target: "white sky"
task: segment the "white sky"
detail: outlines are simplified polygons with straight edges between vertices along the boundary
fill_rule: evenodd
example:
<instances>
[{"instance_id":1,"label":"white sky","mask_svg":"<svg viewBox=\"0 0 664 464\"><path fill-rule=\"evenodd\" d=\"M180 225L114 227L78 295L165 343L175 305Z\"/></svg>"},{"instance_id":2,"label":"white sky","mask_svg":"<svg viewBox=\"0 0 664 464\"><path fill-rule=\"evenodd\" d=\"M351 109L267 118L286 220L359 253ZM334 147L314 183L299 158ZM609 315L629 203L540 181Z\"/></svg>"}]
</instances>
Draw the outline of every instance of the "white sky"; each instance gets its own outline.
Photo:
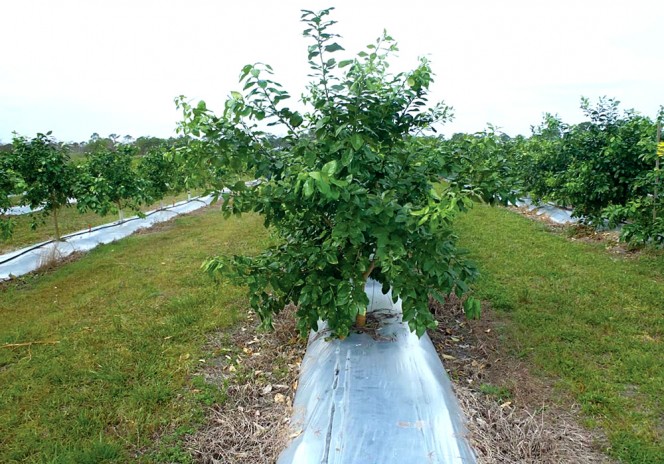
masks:
<instances>
[{"instance_id":1,"label":"white sky","mask_svg":"<svg viewBox=\"0 0 664 464\"><path fill-rule=\"evenodd\" d=\"M214 109L220 109L229 91L241 89L237 81L242 65L259 61L273 65L277 78L295 98L301 94L307 81L306 39L301 36L300 8L317 10L331 6L345 52L334 54L337 59L350 58L386 30L400 43L399 59L392 64L396 72L415 68L418 56L428 56L437 76L431 100L443 99L455 108L456 120L444 127L444 133L480 131L490 122L511 135L530 133L530 126L539 123L545 112L556 113L572 124L583 119L578 103L582 95L595 100L602 94L619 99L624 109L633 108L653 118L664 98L664 2L652 0L452 1L281 0L214 1L210 0L0 0L0 142L9 143L14 131L27 136L50 130L62 141L85 141L93 134L172 136L179 115L172 100L181 93L194 100L203 99Z\"/></svg>"}]
</instances>

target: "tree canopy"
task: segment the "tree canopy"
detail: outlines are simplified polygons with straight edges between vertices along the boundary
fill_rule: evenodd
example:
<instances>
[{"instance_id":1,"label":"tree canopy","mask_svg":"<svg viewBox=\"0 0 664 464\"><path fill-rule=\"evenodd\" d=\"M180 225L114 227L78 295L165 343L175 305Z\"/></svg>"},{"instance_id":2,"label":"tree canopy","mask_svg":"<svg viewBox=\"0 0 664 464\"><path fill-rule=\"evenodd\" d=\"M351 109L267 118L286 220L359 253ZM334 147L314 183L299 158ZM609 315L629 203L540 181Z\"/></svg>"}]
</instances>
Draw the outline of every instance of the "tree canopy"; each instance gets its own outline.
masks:
<instances>
[{"instance_id":1,"label":"tree canopy","mask_svg":"<svg viewBox=\"0 0 664 464\"><path fill-rule=\"evenodd\" d=\"M451 118L451 108L440 102L429 106L427 95L434 78L429 62L423 57L414 71L391 74L388 60L397 50L397 43L386 33L352 59L337 61L335 55L344 50L331 30L330 8L317 13L303 10L304 34L310 41L308 56L312 80L302 100L308 111L302 112L287 106L291 96L273 77L273 70L268 64L245 65L240 74L243 92L232 92L221 115L217 116L202 102L191 106L183 96L176 100L184 115L179 131L193 140L178 152L193 179L217 188L228 187L232 193L224 195L223 210L228 214L259 212L277 236L277 244L257 255L211 258L204 267L213 275L235 279L249 287L251 304L267 327L271 325L273 315L290 302L297 304L299 330L317 329L319 319L327 321L334 336L346 336L358 315L365 312L368 302L364 289L366 278L373 277L403 301L404 319L419 336L436 324L428 308L429 294L441 300L451 293L464 294L477 271L456 247L451 225L456 213L470 206L467 194L440 181L449 168L415 136ZM263 128L277 126L286 134L277 146ZM247 188L237 173L247 173L261 180L257 185ZM466 308L470 315L479 314L479 302L468 298Z\"/></svg>"}]
</instances>

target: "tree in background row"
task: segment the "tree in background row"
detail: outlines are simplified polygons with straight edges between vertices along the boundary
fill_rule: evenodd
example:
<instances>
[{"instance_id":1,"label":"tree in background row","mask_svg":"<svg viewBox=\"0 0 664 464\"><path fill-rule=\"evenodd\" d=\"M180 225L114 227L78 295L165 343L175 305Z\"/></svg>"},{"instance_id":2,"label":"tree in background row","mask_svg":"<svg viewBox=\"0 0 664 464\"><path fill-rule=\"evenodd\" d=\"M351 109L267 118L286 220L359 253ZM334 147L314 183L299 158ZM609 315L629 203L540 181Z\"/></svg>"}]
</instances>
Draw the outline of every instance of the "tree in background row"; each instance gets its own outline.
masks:
<instances>
[{"instance_id":1,"label":"tree in background row","mask_svg":"<svg viewBox=\"0 0 664 464\"><path fill-rule=\"evenodd\" d=\"M148 148L147 153L139 160L137 171L139 178L143 180L144 195L148 198L150 202L157 201L163 199L167 194L180 192L185 189L184 180L181 176L181 171L170 155L168 147L160 146Z\"/></svg>"},{"instance_id":2,"label":"tree in background row","mask_svg":"<svg viewBox=\"0 0 664 464\"><path fill-rule=\"evenodd\" d=\"M170 148L162 142L161 148L153 148L142 158L138 156L140 148L134 144L121 144L116 141L109 145L107 139L97 138L102 142L96 145L92 143L87 146L94 149L86 153L85 158L72 161L69 156L69 145L58 143L49 133L30 138L15 136L10 150L0 152L0 237L7 240L11 235L14 221L3 213L15 204L29 207L35 211L42 207L41 212L32 213L32 227L36 227L50 215L54 224L56 240L61 239L58 215L61 208L69 205L69 199L75 199L80 212L92 211L103 216L111 212L120 212L128 208L140 213L139 206L161 200L167 193L181 190L180 171L169 154ZM153 144L152 139L147 146Z\"/></svg>"},{"instance_id":3,"label":"tree in background row","mask_svg":"<svg viewBox=\"0 0 664 464\"><path fill-rule=\"evenodd\" d=\"M456 133L448 141L441 138L421 140L429 149L434 151L444 160L443 164L449 171L440 173L448 182L460 189L466 188L470 191L473 197L489 204L500 204L505 205L516 202L521 185L519 176L518 161L524 140L521 136L512 138L500 132L494 126L489 126L485 131L472 134Z\"/></svg>"},{"instance_id":4,"label":"tree in background row","mask_svg":"<svg viewBox=\"0 0 664 464\"><path fill-rule=\"evenodd\" d=\"M403 301L403 318L419 336L436 324L427 306L430 294L441 301L452 292L463 295L477 272L456 247L451 225L456 214L470 205L468 194L440 183L441 159L427 150L413 149L412 137L451 117L450 108L441 103L428 107L427 94L433 79L430 65L424 58L412 72L393 74L389 72L389 59L398 47L386 33L354 59L338 61L332 55L342 50L330 28L335 22L327 19L330 9L317 13L303 10L304 36L309 38L308 59L313 78L303 99L309 110L303 114L286 106L290 96L272 77L272 68L266 65L247 65L240 74L245 93L232 92L221 117L210 112L202 101L194 107L181 98L177 102L185 115L180 130L193 139L189 147L178 151L193 177L198 169L203 180L216 188L229 187L233 194L225 196L223 208L226 213L260 212L279 238L279 243L254 257L212 258L205 267L214 275L231 278L249 286L251 305L268 327L274 315L290 302L297 304L298 327L302 333L318 327L318 320L326 320L334 336L345 337L358 316L363 316L369 303L364 289L367 278L373 277ZM286 135L278 145L258 127L279 126ZM262 180L259 184L248 189L232 171L245 172ZM469 298L466 305L469 314L479 313L479 302Z\"/></svg>"},{"instance_id":5,"label":"tree in background row","mask_svg":"<svg viewBox=\"0 0 664 464\"><path fill-rule=\"evenodd\" d=\"M23 191L23 183L19 176L13 171L8 154L4 153L0 153L0 239L5 240L11 236L13 231L14 223L10 217L3 214L13 206L11 197Z\"/></svg>"},{"instance_id":6,"label":"tree in background row","mask_svg":"<svg viewBox=\"0 0 664 464\"><path fill-rule=\"evenodd\" d=\"M661 192L662 188L661 161L664 157L664 148L660 146L656 147L654 141L646 140L643 144L642 159L649 168L637 175L632 188L632 196L624 205L610 205L603 211L603 217L608 221L610 226L615 226L623 222L621 237L628 242L641 244L654 243L660 246L664 246L664 197ZM661 107L658 116L657 121L659 128L659 140L661 140L661 128L664 121L664 107Z\"/></svg>"},{"instance_id":7,"label":"tree in background row","mask_svg":"<svg viewBox=\"0 0 664 464\"><path fill-rule=\"evenodd\" d=\"M58 214L61 208L68 206L68 199L73 196L76 176L74 167L70 162L68 154L62 144L57 143L51 136L51 132L44 134L39 133L35 138L29 139L17 135L13 140L13 148L8 156L9 166L21 179L24 192L21 197L21 204L28 206L33 209L43 207L43 216L51 216L54 225L56 241L61 239L58 218ZM36 222L32 224L36 227Z\"/></svg>"},{"instance_id":8,"label":"tree in background row","mask_svg":"<svg viewBox=\"0 0 664 464\"><path fill-rule=\"evenodd\" d=\"M137 149L131 145L121 144L112 149L102 148L87 155L85 161L79 166L76 190L77 205L80 211L91 210L100 215L104 216L112 212L119 213L122 221L123 210L128 209L138 211L141 204L147 203L151 200L147 192L148 186L147 181L139 176L133 165Z\"/></svg>"},{"instance_id":9,"label":"tree in background row","mask_svg":"<svg viewBox=\"0 0 664 464\"><path fill-rule=\"evenodd\" d=\"M525 183L525 189L536 197L553 201L560 205L572 207L574 215L592 223L601 223L604 209L611 205L625 205L632 197L645 195L649 192L645 185L636 180L653 166L647 158L655 153L655 126L652 120L631 110L619 112L619 101L603 98L593 107L587 99L583 99L581 107L589 121L570 126L549 115L542 126L537 128L525 147L529 157L528 169L530 174Z\"/></svg>"}]
</instances>

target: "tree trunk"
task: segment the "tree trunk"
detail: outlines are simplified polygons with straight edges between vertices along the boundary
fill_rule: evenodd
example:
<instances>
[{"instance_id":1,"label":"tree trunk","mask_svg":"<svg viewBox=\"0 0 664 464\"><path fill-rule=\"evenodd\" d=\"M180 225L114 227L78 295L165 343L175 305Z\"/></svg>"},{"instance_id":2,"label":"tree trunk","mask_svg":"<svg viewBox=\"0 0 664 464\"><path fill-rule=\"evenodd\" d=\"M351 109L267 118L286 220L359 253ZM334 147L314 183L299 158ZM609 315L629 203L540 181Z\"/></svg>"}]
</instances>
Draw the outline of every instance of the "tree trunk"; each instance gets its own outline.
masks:
<instances>
[{"instance_id":1,"label":"tree trunk","mask_svg":"<svg viewBox=\"0 0 664 464\"><path fill-rule=\"evenodd\" d=\"M55 237L56 241L61 241L61 239L58 221L58 209L60 208L55 207L52 212L54 223L55 233Z\"/></svg>"},{"instance_id":2,"label":"tree trunk","mask_svg":"<svg viewBox=\"0 0 664 464\"><path fill-rule=\"evenodd\" d=\"M366 308L363 312L359 312L356 317L356 325L359 329L365 327L366 323ZM369 267L366 272L362 276L363 280L363 284L365 287L367 282L368 278L375 268L375 260L372 260Z\"/></svg>"}]
</instances>

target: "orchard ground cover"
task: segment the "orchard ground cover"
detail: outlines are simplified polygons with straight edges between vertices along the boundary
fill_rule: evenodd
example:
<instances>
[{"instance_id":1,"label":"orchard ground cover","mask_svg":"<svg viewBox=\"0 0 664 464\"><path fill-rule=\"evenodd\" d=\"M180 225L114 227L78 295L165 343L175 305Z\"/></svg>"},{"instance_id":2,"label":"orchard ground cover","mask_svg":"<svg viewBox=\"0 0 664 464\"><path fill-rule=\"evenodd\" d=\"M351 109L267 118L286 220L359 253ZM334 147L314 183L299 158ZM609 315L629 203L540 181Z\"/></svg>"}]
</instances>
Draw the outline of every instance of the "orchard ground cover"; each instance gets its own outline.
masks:
<instances>
[{"instance_id":1,"label":"orchard ground cover","mask_svg":"<svg viewBox=\"0 0 664 464\"><path fill-rule=\"evenodd\" d=\"M556 234L545 224L528 219L505 209L477 206L468 214L461 217L455 228L460 237L460 245L467 248L480 267L481 277L475 286L476 296L491 303L500 321L501 343L511 356L530 365L532 371L556 378L554 394L569 395L580 405L587 426L604 429L611 443L609 453L625 463L664 463L664 343L664 253L648 250L632 255L617 256L607 251L603 242L572 241L564 234Z\"/></svg>"},{"instance_id":2,"label":"orchard ground cover","mask_svg":"<svg viewBox=\"0 0 664 464\"><path fill-rule=\"evenodd\" d=\"M0 394L1 461L50 462L125 462L131 459L147 462L188 462L192 448L214 456L214 431L246 392L255 392L254 401L265 402L260 375L237 364L235 378L227 377L238 348L232 325L243 318L249 306L243 290L224 284L218 288L200 271L200 264L210 252L255 254L271 242L256 215L222 221L218 212L200 212L168 223L155 232L142 234L100 248L49 274L21 279L3 287L1 297L0 345L42 341L47 343L0 349L0 380L5 387ZM645 253L628 259L612 256L600 245L573 242L509 211L478 206L460 220L457 231L485 272L475 291L494 304L496 320L473 322L477 333L498 333L503 366L525 365L534 375L554 379L554 389L540 388L550 401L570 396L580 404L588 425L604 428L611 439L611 453L627 462L657 462L661 446L657 419L661 420L661 319L656 310L662 282L662 255ZM478 385L480 393L496 400L483 403L499 412L508 411L504 401L522 402L514 379L515 367ZM454 338L464 336L440 326L438 340L456 350ZM204 383L205 366L225 368L214 385ZM441 350L447 367L464 362L445 358L458 352ZM284 344L290 343L294 327L278 336ZM503 423L507 430L516 430L510 422ZM229 404L229 388L233 389L233 403ZM560 436L549 429L549 438ZM455 319L463 320L462 308Z\"/></svg>"},{"instance_id":3,"label":"orchard ground cover","mask_svg":"<svg viewBox=\"0 0 664 464\"><path fill-rule=\"evenodd\" d=\"M6 240L0 241L0 254L16 249L49 240L54 238L54 226L51 220L47 218L45 222L36 228L31 227L33 220L30 214L11 217L16 224L12 236ZM60 209L58 217L60 232L64 235L118 220L118 214L112 214L101 216L93 212L80 213L74 205ZM162 201L140 207L143 212L159 208L162 203L165 207L179 201L187 199L187 192L178 194L166 196ZM130 217L135 214L130 211L125 211L125 218ZM37 212L34 216L39 221L42 217L41 212Z\"/></svg>"},{"instance_id":4,"label":"orchard ground cover","mask_svg":"<svg viewBox=\"0 0 664 464\"><path fill-rule=\"evenodd\" d=\"M269 236L256 216L222 221L220 213L206 214L202 212L177 218L153 233L138 234L116 243L101 246L74 262L41 276L29 276L3 285L0 291L0 412L0 462L128 462L139 459L148 462L179 461L176 451L151 448L158 433L183 433L202 420L204 403L224 403L224 389L209 385L191 374L204 364L206 334L232 325L246 316L248 305L244 290L228 285L216 286L200 269L201 262L211 253L227 252L256 253L269 244Z\"/></svg>"}]
</instances>

